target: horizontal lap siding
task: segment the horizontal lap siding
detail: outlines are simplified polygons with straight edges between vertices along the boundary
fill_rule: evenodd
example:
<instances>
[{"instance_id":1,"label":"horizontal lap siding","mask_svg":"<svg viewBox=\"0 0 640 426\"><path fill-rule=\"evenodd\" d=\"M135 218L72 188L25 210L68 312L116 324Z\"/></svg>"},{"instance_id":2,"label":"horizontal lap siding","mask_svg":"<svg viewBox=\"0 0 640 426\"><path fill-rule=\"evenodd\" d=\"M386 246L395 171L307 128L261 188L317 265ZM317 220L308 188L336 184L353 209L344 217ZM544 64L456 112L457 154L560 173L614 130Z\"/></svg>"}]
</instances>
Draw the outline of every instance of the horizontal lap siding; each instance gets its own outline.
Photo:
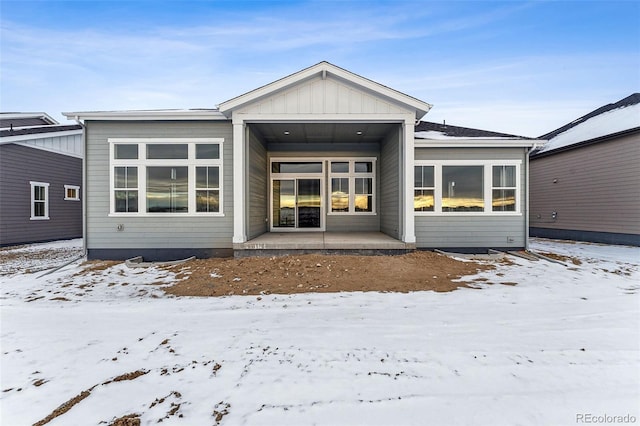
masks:
<instances>
[{"instance_id":1,"label":"horizontal lap siding","mask_svg":"<svg viewBox=\"0 0 640 426\"><path fill-rule=\"evenodd\" d=\"M640 134L634 134L617 139L531 160L531 205L530 226L542 228L633 234L640 234L640 162ZM557 218L553 219L552 212L557 212Z\"/></svg>"},{"instance_id":2,"label":"horizontal lap siding","mask_svg":"<svg viewBox=\"0 0 640 426\"><path fill-rule=\"evenodd\" d=\"M520 173L520 196L521 214L517 216L449 216L445 214L437 216L415 216L415 225L417 247L425 248L470 247L524 247L526 242L525 221L526 174L525 167L525 149L519 148L417 148L415 152L415 160L521 160Z\"/></svg>"},{"instance_id":3,"label":"horizontal lap siding","mask_svg":"<svg viewBox=\"0 0 640 426\"><path fill-rule=\"evenodd\" d=\"M380 177L380 230L386 234L396 238L400 238L400 188L401 184L400 179L400 130L390 133L382 143L381 154Z\"/></svg>"},{"instance_id":4,"label":"horizontal lap siding","mask_svg":"<svg viewBox=\"0 0 640 426\"><path fill-rule=\"evenodd\" d=\"M82 237L82 202L65 199L64 185L82 186L82 159L33 148L12 144L0 145L0 245ZM31 189L30 180L49 184L49 220L30 220L31 212Z\"/></svg>"},{"instance_id":5,"label":"horizontal lap siding","mask_svg":"<svg viewBox=\"0 0 640 426\"><path fill-rule=\"evenodd\" d=\"M266 148L261 141L257 139L253 133L250 133L249 140L249 148L248 165L249 169L248 188L249 197L247 201L249 220L248 239L254 238L268 231L268 222L264 219L268 218L268 196L267 167L267 153Z\"/></svg>"},{"instance_id":6,"label":"horizontal lap siding","mask_svg":"<svg viewBox=\"0 0 640 426\"><path fill-rule=\"evenodd\" d=\"M145 248L231 248L233 228L233 160L232 125L227 122L92 122L87 123L87 233L87 245L89 249ZM224 217L200 217L176 215L171 217L109 217L110 186L109 177L109 145L107 139L116 137L151 138L157 137L204 138L224 138L223 165L223 189L224 193L223 206ZM117 230L119 223L125 228L121 231Z\"/></svg>"}]
</instances>

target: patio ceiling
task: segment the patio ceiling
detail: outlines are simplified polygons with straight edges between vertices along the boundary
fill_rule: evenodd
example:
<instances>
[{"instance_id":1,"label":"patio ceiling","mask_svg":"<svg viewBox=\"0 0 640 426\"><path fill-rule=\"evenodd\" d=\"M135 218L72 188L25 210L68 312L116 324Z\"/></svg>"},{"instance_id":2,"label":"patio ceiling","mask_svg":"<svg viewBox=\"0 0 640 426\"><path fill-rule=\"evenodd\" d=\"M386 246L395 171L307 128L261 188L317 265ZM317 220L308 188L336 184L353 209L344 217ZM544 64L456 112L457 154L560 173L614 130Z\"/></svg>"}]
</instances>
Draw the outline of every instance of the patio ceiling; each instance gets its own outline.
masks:
<instances>
[{"instance_id":1,"label":"patio ceiling","mask_svg":"<svg viewBox=\"0 0 640 426\"><path fill-rule=\"evenodd\" d=\"M399 123L301 123L250 123L249 126L267 143L376 143L381 141L389 132L398 127Z\"/></svg>"}]
</instances>

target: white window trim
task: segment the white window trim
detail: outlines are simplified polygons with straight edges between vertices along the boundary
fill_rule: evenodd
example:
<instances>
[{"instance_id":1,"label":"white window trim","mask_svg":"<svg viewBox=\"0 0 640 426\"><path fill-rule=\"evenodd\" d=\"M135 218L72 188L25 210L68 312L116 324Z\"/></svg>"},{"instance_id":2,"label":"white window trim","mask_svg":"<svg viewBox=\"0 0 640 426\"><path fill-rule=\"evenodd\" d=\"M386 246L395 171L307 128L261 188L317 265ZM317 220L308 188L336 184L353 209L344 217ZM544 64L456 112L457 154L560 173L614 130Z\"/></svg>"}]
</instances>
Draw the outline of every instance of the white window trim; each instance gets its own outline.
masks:
<instances>
[{"instance_id":1,"label":"white window trim","mask_svg":"<svg viewBox=\"0 0 640 426\"><path fill-rule=\"evenodd\" d=\"M31 193L30 200L31 210L30 220L50 220L49 213L49 183L30 181ZM44 202L45 212L45 216L35 216L35 211L34 207L35 199L35 188L41 186L45 188L45 198Z\"/></svg>"},{"instance_id":2,"label":"white window trim","mask_svg":"<svg viewBox=\"0 0 640 426\"><path fill-rule=\"evenodd\" d=\"M328 176L327 183L328 188L327 201L327 215L338 216L374 216L377 214L376 205L377 192L376 181L376 168L377 166L375 157L348 157L340 158L336 158L328 159L327 172ZM331 212L332 178L345 178L349 179L349 212ZM356 195L355 190L355 178L372 178L372 212L359 212L355 211L355 199ZM349 172L335 173L331 173L331 162L349 162ZM368 173L355 173L355 162L372 162L372 172Z\"/></svg>"},{"instance_id":3,"label":"white window trim","mask_svg":"<svg viewBox=\"0 0 640 426\"><path fill-rule=\"evenodd\" d=\"M455 216L522 216L521 205L522 192L521 185L521 160L418 160L414 162L415 166L434 166L434 211L414 211L415 216L444 216L448 217ZM484 166L483 173L483 189L484 211L480 212L442 212L442 166ZM494 166L516 166L516 202L515 211L510 212L492 211L492 205L492 167Z\"/></svg>"},{"instance_id":4,"label":"white window trim","mask_svg":"<svg viewBox=\"0 0 640 426\"><path fill-rule=\"evenodd\" d=\"M64 185L64 196L65 194L64 200L76 201L80 201L80 188L79 186L71 185ZM67 193L69 189L71 189L75 190L76 196L77 197L69 197L68 198Z\"/></svg>"},{"instance_id":5,"label":"white window trim","mask_svg":"<svg viewBox=\"0 0 640 426\"><path fill-rule=\"evenodd\" d=\"M109 174L109 206L109 216L118 217L213 217L224 217L224 170L223 166L224 148L224 138L108 138L110 167ZM165 166L188 167L188 213L147 213L146 208L146 168L154 166ZM116 212L114 196L114 173L115 167L138 167L138 212ZM195 180L196 174L196 166L210 166L219 168L219 212L196 212L196 184ZM146 159L146 144L188 144L188 159ZM139 159L114 159L115 144L138 144ZM219 159L196 159L196 144L213 144L219 144Z\"/></svg>"}]
</instances>

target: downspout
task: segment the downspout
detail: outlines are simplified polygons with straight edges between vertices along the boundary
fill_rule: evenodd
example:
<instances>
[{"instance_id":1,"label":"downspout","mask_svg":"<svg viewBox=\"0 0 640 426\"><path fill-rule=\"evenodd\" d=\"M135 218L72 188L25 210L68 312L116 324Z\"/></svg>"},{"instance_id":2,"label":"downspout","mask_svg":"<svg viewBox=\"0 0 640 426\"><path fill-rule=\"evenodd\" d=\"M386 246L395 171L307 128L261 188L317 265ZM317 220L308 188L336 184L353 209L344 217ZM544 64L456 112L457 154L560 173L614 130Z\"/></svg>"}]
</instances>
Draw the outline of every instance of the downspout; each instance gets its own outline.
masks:
<instances>
[{"instance_id":1,"label":"downspout","mask_svg":"<svg viewBox=\"0 0 640 426\"><path fill-rule=\"evenodd\" d=\"M525 194L524 196L525 200L524 215L524 247L525 251L529 250L529 148L524 148L524 179L527 184L524 190Z\"/></svg>"},{"instance_id":2,"label":"downspout","mask_svg":"<svg viewBox=\"0 0 640 426\"><path fill-rule=\"evenodd\" d=\"M86 134L87 130L86 125L82 123L78 116L75 116L74 120L82 127L82 145L83 149L82 164L82 228L83 250L83 256L87 256L88 252L87 241L87 158L86 160L87 152L87 139Z\"/></svg>"}]
</instances>

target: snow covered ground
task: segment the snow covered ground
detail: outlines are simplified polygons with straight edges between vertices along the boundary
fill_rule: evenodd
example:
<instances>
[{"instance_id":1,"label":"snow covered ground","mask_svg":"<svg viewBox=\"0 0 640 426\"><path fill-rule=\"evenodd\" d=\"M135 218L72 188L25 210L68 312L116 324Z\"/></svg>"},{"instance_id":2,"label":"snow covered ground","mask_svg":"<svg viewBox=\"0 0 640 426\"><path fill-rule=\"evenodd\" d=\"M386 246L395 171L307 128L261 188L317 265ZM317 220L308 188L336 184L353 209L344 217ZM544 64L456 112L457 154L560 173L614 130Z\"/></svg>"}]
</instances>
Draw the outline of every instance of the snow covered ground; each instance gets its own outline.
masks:
<instances>
[{"instance_id":1,"label":"snow covered ground","mask_svg":"<svg viewBox=\"0 0 640 426\"><path fill-rule=\"evenodd\" d=\"M172 273L155 269L130 269L121 264L79 275L79 261L49 275L22 272L20 262L0 251L0 261L14 270L0 275L1 301L1 425L30 425L44 419L62 404L76 397L68 411L50 420L49 425L105 425L126 414L138 414L143 424L218 425L578 425L585 416L632 416L640 422L640 252L638 248L540 240L533 240L532 249L577 258L579 265L510 258L514 263L465 279L474 280L479 289L462 289L448 293L353 293L184 298L167 297L159 288L172 280ZM79 241L71 241L66 248L79 248Z\"/></svg>"}]
</instances>

